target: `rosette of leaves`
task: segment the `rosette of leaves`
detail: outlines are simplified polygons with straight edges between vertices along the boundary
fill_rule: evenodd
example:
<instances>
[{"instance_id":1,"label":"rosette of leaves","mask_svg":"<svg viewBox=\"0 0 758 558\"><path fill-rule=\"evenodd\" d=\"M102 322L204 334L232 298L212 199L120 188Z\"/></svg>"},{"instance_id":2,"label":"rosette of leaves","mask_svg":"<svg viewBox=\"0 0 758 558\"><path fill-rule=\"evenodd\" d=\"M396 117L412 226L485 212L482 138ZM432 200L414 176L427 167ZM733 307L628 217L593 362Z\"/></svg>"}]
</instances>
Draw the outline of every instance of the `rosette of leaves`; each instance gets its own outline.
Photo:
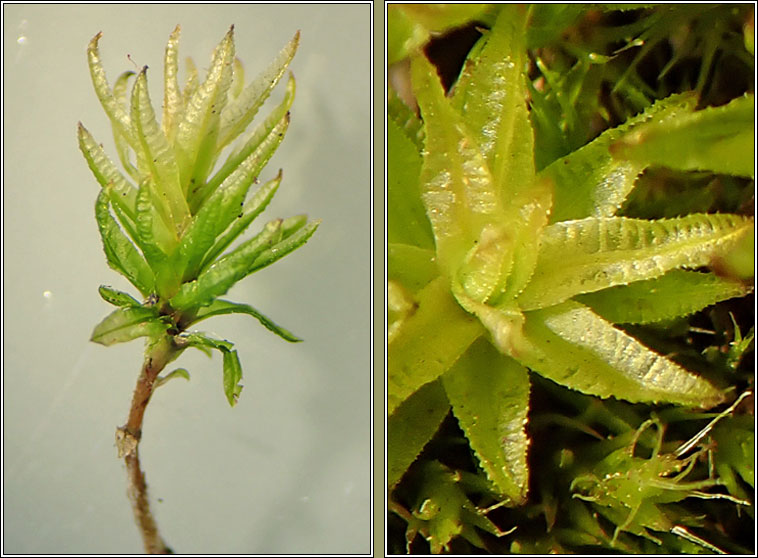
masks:
<instances>
[{"instance_id":1,"label":"rosette of leaves","mask_svg":"<svg viewBox=\"0 0 758 558\"><path fill-rule=\"evenodd\" d=\"M159 124L148 93L147 67L120 74L111 88L101 63L98 32L87 48L90 73L97 97L110 120L122 173L81 122L78 128L79 147L101 188L96 205L96 217L108 264L127 279L140 293L139 299L106 286L100 287L101 297L118 308L95 327L91 340L106 345L147 337L146 357L161 368L191 346L209 353L212 348L223 353L223 388L230 405L235 404L242 388L240 361L232 343L187 330L199 322L218 314L247 313L283 339L292 342L301 340L249 305L219 299L241 279L272 264L305 243L319 226L304 215L270 220L252 236L237 242L273 197L281 181L282 172L260 185L258 177L287 132L295 89L294 76L289 75L283 100L249 134L245 131L284 74L297 49L299 32L252 82L246 85L242 63L235 56L233 25L215 50L205 79L201 82L190 58L183 88L178 82L178 47L180 31L179 25L170 36L165 52L163 115ZM174 372L188 378L186 370Z\"/></svg>"},{"instance_id":2,"label":"rosette of leaves","mask_svg":"<svg viewBox=\"0 0 758 558\"><path fill-rule=\"evenodd\" d=\"M683 93L661 99L636 116L537 171L527 92L527 14L523 6L503 6L470 54L452 91L447 95L434 67L421 51L410 54L410 80L421 118L394 97L388 107L388 478L391 510L407 522L407 544L420 532L437 552L460 534L476 546L483 546L469 528L474 525L499 535L480 508L477 523L467 519L473 510L458 505L466 483L456 478L457 499L450 498L451 483L419 483L398 502L393 491L451 409L489 485L468 490L493 496L498 505L514 507L526 503L529 486L527 421L531 372L555 383L592 396L636 402L673 404L693 408L711 408L727 400L724 388L657 353L614 324L645 324L685 316L717 302L752 292L752 265L737 264L746 256L752 263L754 219L738 215L698 213L658 221L616 215L642 173L653 164L675 169L709 171L753 178L753 95L744 95L721 107L695 110L698 95ZM708 267L730 270L717 276Z\"/></svg>"}]
</instances>

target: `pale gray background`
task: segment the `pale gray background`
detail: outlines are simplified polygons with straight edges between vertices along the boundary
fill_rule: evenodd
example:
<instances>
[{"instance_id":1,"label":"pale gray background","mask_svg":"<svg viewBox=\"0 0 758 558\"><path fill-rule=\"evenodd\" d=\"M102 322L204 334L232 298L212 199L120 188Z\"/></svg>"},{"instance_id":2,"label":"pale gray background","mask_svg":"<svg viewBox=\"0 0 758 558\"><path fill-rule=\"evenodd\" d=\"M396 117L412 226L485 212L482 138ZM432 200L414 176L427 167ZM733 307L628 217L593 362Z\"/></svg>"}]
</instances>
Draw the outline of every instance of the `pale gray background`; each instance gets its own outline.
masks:
<instances>
[{"instance_id":1,"label":"pale gray background","mask_svg":"<svg viewBox=\"0 0 758 558\"><path fill-rule=\"evenodd\" d=\"M267 180L283 167L285 180L260 222L304 212L324 221L309 244L235 287L227 298L251 304L306 340L298 345L284 342L248 317L219 317L198 325L205 331L236 343L243 366L245 387L237 407L231 409L222 393L221 357L188 350L176 363L190 370L192 381L175 380L158 390L147 411L141 454L155 514L163 536L177 553L368 553L370 549L370 383L370 180L370 5L4 5L3 10L4 79L3 172L3 520L5 553L130 553L143 551L127 498L124 464L116 457L114 430L124 423L142 358L141 340L108 348L87 342L92 329L111 309L96 293L100 283L136 292L106 265L93 215L97 185L77 148L76 124L80 119L116 161L109 124L92 90L85 55L88 40L102 30L101 51L109 80L136 64L149 64L148 81L155 107L160 111L163 52L169 33L181 22L180 58L192 55L203 78L213 48L234 22L237 50L250 80L300 28L302 44L291 66L298 83L289 134L261 177ZM283 84L271 96L279 102Z\"/></svg>"}]
</instances>

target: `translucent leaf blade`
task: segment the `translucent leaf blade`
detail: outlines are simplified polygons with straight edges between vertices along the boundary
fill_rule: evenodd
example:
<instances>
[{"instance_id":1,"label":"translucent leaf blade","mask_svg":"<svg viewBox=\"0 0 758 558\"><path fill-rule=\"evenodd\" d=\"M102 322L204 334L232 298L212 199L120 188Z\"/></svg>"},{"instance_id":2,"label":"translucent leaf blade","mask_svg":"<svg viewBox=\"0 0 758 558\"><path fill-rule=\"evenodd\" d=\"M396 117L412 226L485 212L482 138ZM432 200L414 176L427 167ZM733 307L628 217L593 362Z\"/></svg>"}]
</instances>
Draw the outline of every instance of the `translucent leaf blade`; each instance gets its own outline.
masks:
<instances>
[{"instance_id":1,"label":"translucent leaf blade","mask_svg":"<svg viewBox=\"0 0 758 558\"><path fill-rule=\"evenodd\" d=\"M650 123L628 134L613 145L611 150L614 156L621 159L659 165L681 170L704 170L754 178L755 161L754 128L755 116L753 95L744 95L721 107L709 108L660 123Z\"/></svg>"},{"instance_id":2,"label":"translucent leaf blade","mask_svg":"<svg viewBox=\"0 0 758 558\"><path fill-rule=\"evenodd\" d=\"M444 278L439 277L420 290L416 298L417 303L416 312L406 320L400 333L388 347L388 412L390 416L398 406L421 386L434 380L446 372L475 339L484 333L484 329L476 318L462 310L450 293L449 286Z\"/></svg>"},{"instance_id":3,"label":"translucent leaf blade","mask_svg":"<svg viewBox=\"0 0 758 558\"><path fill-rule=\"evenodd\" d=\"M227 351L223 352L223 380L224 392L231 407L235 406L241 393L243 386L239 383L242 378L242 372L237 350Z\"/></svg>"},{"instance_id":4,"label":"translucent leaf blade","mask_svg":"<svg viewBox=\"0 0 758 558\"><path fill-rule=\"evenodd\" d=\"M79 146L90 169L100 185L104 188L109 187L114 195L111 198L111 202L119 206L125 214L134 221L137 190L121 173L107 156L102 148L80 122L78 128L78 134Z\"/></svg>"},{"instance_id":5,"label":"translucent leaf blade","mask_svg":"<svg viewBox=\"0 0 758 558\"><path fill-rule=\"evenodd\" d=\"M299 30L290 41L278 54L266 69L258 75L226 109L221 116L219 139L218 145L220 149L227 145L243 132L254 118L259 108L268 97L284 73L287 67L294 56L298 46L300 34Z\"/></svg>"},{"instance_id":6,"label":"translucent leaf blade","mask_svg":"<svg viewBox=\"0 0 758 558\"><path fill-rule=\"evenodd\" d=\"M267 224L259 234L216 262L200 274L196 280L182 284L178 292L169 302L174 309L180 310L207 305L211 303L215 297L223 295L238 281L248 274L248 270L254 258L276 242L281 234L282 220L278 219Z\"/></svg>"},{"instance_id":7,"label":"translucent leaf blade","mask_svg":"<svg viewBox=\"0 0 758 558\"><path fill-rule=\"evenodd\" d=\"M182 189L186 193L194 186L204 183L221 147L218 143L221 117L228 100L228 92L232 78L235 51L232 26L214 52L207 78L195 91L185 108L183 118L178 125L175 144L181 178Z\"/></svg>"},{"instance_id":8,"label":"translucent leaf blade","mask_svg":"<svg viewBox=\"0 0 758 558\"><path fill-rule=\"evenodd\" d=\"M120 273L130 281L140 292L145 297L155 290L155 276L143 257L123 233L109 211L108 197L105 191L101 190L96 202L96 218L103 243L103 246L109 266Z\"/></svg>"},{"instance_id":9,"label":"translucent leaf blade","mask_svg":"<svg viewBox=\"0 0 758 558\"><path fill-rule=\"evenodd\" d=\"M510 506L520 505L526 500L528 485L527 451L528 441L525 429L529 404L529 384L528 371L514 360L500 355L486 340L478 339L442 377L444 388L458 421L488 478Z\"/></svg>"},{"instance_id":10,"label":"translucent leaf blade","mask_svg":"<svg viewBox=\"0 0 758 558\"><path fill-rule=\"evenodd\" d=\"M164 205L169 218L168 222L176 232L177 236L182 233L190 217L189 208L180 186L178 167L174 153L156 120L148 92L145 66L138 76L132 94L131 116L139 144L137 148L138 167L143 175L152 178L158 194L156 203Z\"/></svg>"},{"instance_id":11,"label":"translucent leaf blade","mask_svg":"<svg viewBox=\"0 0 758 558\"><path fill-rule=\"evenodd\" d=\"M161 124L163 132L170 144L174 143L177 127L183 115L184 105L181 90L178 81L178 51L179 39L181 28L178 24L170 36L165 50L164 61L164 91L163 114Z\"/></svg>"},{"instance_id":12,"label":"translucent leaf blade","mask_svg":"<svg viewBox=\"0 0 758 558\"><path fill-rule=\"evenodd\" d=\"M113 136L118 156L124 168L131 177L136 181L140 180L139 173L132 162L130 157L132 150L129 143L130 139L123 135L119 128L113 128ZM113 96L118 104L124 107L124 111L128 111L127 94L128 81L132 76L137 75L132 71L126 71L121 74L114 84L113 92Z\"/></svg>"},{"instance_id":13,"label":"translucent leaf blade","mask_svg":"<svg viewBox=\"0 0 758 558\"><path fill-rule=\"evenodd\" d=\"M282 173L280 169L277 177L263 184L244 204L240 212L221 236L218 236L213 245L207 252L199 269L204 269L220 255L238 236L244 232L257 216L263 212L275 194L280 184L282 177Z\"/></svg>"},{"instance_id":14,"label":"translucent leaf blade","mask_svg":"<svg viewBox=\"0 0 758 558\"><path fill-rule=\"evenodd\" d=\"M147 179L140 185L136 202L136 216L135 221L138 238L138 244L149 265L157 273L162 267L166 265L168 248L164 243L159 242L156 230L160 225L160 219L156 219L157 215L152 202L155 196L151 193L152 185Z\"/></svg>"},{"instance_id":15,"label":"translucent leaf blade","mask_svg":"<svg viewBox=\"0 0 758 558\"><path fill-rule=\"evenodd\" d=\"M303 245L309 240L319 226L321 221L312 221L299 227L294 231L285 233L286 236L279 242L265 250L255 258L252 264L248 267L247 274L252 273L264 268L287 255ZM286 230L286 221L282 228Z\"/></svg>"},{"instance_id":16,"label":"translucent leaf blade","mask_svg":"<svg viewBox=\"0 0 758 558\"><path fill-rule=\"evenodd\" d=\"M630 119L619 127L608 130L592 141L574 152L553 162L540 173L541 177L550 179L554 185L554 205L550 219L551 223L568 220L581 219L592 216L607 217L615 214L633 188L638 175L648 166L646 162L615 160L608 149L627 132L647 122L669 122L694 110L697 99L694 94L679 94L660 100L639 115Z\"/></svg>"},{"instance_id":17,"label":"translucent leaf blade","mask_svg":"<svg viewBox=\"0 0 758 558\"><path fill-rule=\"evenodd\" d=\"M425 153L420 176L421 196L434 233L438 263L442 272L451 280L460 281L473 298L484 300L498 289L506 277L512 260L509 246L512 242L506 231L507 216L496 191L486 163L475 141L469 133L462 119L453 109L445 96L435 69L424 56L414 56L411 61L412 82L424 121L425 139Z\"/></svg>"},{"instance_id":18,"label":"translucent leaf blade","mask_svg":"<svg viewBox=\"0 0 758 558\"><path fill-rule=\"evenodd\" d=\"M191 188L189 192L193 209L198 207L223 184L241 182L250 182L257 178L262 170L280 145L289 126L290 118L289 112L285 108L287 102L291 103L292 99L286 100L278 108L286 110L274 110L264 122L256 128L247 140L238 149L234 149L222 166L207 183L195 188Z\"/></svg>"},{"instance_id":19,"label":"translucent leaf blade","mask_svg":"<svg viewBox=\"0 0 758 558\"><path fill-rule=\"evenodd\" d=\"M99 286L99 293L104 300L116 306L125 307L139 307L143 305L140 302L127 293L120 291L104 285Z\"/></svg>"},{"instance_id":20,"label":"translucent leaf blade","mask_svg":"<svg viewBox=\"0 0 758 558\"><path fill-rule=\"evenodd\" d=\"M88 46L87 52L89 68L91 77L96 94L104 110L108 116L115 131L126 138L132 146L136 146L136 139L132 130L129 117L123 106L115 99L107 80L100 56L98 43L102 35L101 31L91 40Z\"/></svg>"},{"instance_id":21,"label":"translucent leaf blade","mask_svg":"<svg viewBox=\"0 0 758 558\"><path fill-rule=\"evenodd\" d=\"M422 160L419 150L394 120L388 117L387 128L387 228L388 242L414 245L424 248L434 248L434 240L421 198L419 183Z\"/></svg>"},{"instance_id":22,"label":"translucent leaf blade","mask_svg":"<svg viewBox=\"0 0 758 558\"><path fill-rule=\"evenodd\" d=\"M556 223L545 228L541 239L536 268L530 282L516 301L523 310L549 307L576 295L595 291L612 286L658 277L673 269L681 267L694 268L707 265L719 254L729 250L746 234L752 234L754 227L752 219L734 215L706 214L693 214L680 218L651 221L618 217L594 218Z\"/></svg>"},{"instance_id":23,"label":"translucent leaf blade","mask_svg":"<svg viewBox=\"0 0 758 558\"><path fill-rule=\"evenodd\" d=\"M255 318L265 327L270 331L290 342L299 342L303 340L284 328L278 325L253 307L246 304L236 303L224 300L217 299L210 305L202 308L198 311L195 317L189 325L192 325L213 316L231 314L246 314Z\"/></svg>"},{"instance_id":24,"label":"translucent leaf blade","mask_svg":"<svg viewBox=\"0 0 758 558\"><path fill-rule=\"evenodd\" d=\"M390 489L398 483L403 475L438 429L448 412L450 407L443 388L440 382L431 382L419 389L401 404L387 420L387 482Z\"/></svg>"},{"instance_id":25,"label":"translucent leaf blade","mask_svg":"<svg viewBox=\"0 0 758 558\"><path fill-rule=\"evenodd\" d=\"M710 383L644 346L635 339L608 323L583 305L570 301L554 307L525 314L524 335L532 347L518 356L521 363L555 382L575 390L605 398L612 396L634 402L668 402L693 407L709 408L723 401L723 395Z\"/></svg>"},{"instance_id":26,"label":"translucent leaf blade","mask_svg":"<svg viewBox=\"0 0 758 558\"><path fill-rule=\"evenodd\" d=\"M526 10L524 6L512 5L502 7L492 28L481 40L482 44L477 46L476 56L467 61L455 86L451 102L460 113L486 159L496 188L505 205L523 189L528 189L534 177L534 141L527 108L524 70L527 59L525 42L526 22Z\"/></svg>"},{"instance_id":27,"label":"translucent leaf blade","mask_svg":"<svg viewBox=\"0 0 758 558\"><path fill-rule=\"evenodd\" d=\"M168 329L168 325L162 322L158 316L157 311L151 308L139 307L135 308L120 308L114 311L96 326L92 334L91 341L107 346L122 342L126 342L139 337L149 337L154 338L162 334Z\"/></svg>"},{"instance_id":28,"label":"translucent leaf blade","mask_svg":"<svg viewBox=\"0 0 758 558\"><path fill-rule=\"evenodd\" d=\"M723 279L713 274L682 270L673 270L659 278L637 282L624 286L619 286L576 297L577 301L590 307L598 314L611 323L649 323L689 315L715 303L735 297L741 297L753 291L753 286L740 282Z\"/></svg>"}]
</instances>

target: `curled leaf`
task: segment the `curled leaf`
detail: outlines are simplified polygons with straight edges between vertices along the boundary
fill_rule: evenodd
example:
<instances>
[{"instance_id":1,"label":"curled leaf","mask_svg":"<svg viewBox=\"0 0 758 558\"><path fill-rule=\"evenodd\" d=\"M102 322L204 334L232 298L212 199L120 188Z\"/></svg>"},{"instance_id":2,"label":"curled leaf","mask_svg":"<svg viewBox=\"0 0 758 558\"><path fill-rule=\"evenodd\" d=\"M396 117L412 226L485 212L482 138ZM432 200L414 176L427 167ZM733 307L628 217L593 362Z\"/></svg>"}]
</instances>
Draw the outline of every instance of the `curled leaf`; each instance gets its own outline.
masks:
<instances>
[{"instance_id":1,"label":"curled leaf","mask_svg":"<svg viewBox=\"0 0 758 558\"><path fill-rule=\"evenodd\" d=\"M105 153L101 145L97 143L85 127L79 122L78 129L79 146L88 165L101 187L110 187L112 195L110 197L111 202L119 207L130 219L134 220L137 190L128 181L115 166Z\"/></svg>"},{"instance_id":2,"label":"curled leaf","mask_svg":"<svg viewBox=\"0 0 758 558\"><path fill-rule=\"evenodd\" d=\"M103 32L99 32L90 42L88 46L87 53L90 73L96 94L102 106L109 118L114 129L120 135L126 138L130 145L136 146L136 139L131 126L129 116L122 105L116 100L108 83L100 56L98 44Z\"/></svg>"},{"instance_id":3,"label":"curled leaf","mask_svg":"<svg viewBox=\"0 0 758 558\"><path fill-rule=\"evenodd\" d=\"M102 240L104 249L109 266L120 273L130 281L145 297L155 290L155 277L150 267L142 256L121 230L110 212L107 193L101 190L96 202L96 217Z\"/></svg>"},{"instance_id":4,"label":"curled leaf","mask_svg":"<svg viewBox=\"0 0 758 558\"><path fill-rule=\"evenodd\" d=\"M210 304L215 297L225 294L232 285L242 278L249 274L248 269L252 260L275 242L280 234L282 220L278 219L268 223L260 233L240 246L236 250L220 259L200 274L196 280L182 284L180 290L170 301L173 308L179 310Z\"/></svg>"},{"instance_id":5,"label":"curled leaf","mask_svg":"<svg viewBox=\"0 0 758 558\"><path fill-rule=\"evenodd\" d=\"M221 119L218 148L222 148L227 145L243 132L255 116L258 110L282 76L297 50L300 35L299 30L290 41L278 54L266 69L257 76L227 108L224 112Z\"/></svg>"},{"instance_id":6,"label":"curled leaf","mask_svg":"<svg viewBox=\"0 0 758 558\"><path fill-rule=\"evenodd\" d=\"M165 212L168 217L166 224L172 225L172 229L181 234L186 226L190 215L186 200L181 189L179 179L179 170L174 153L157 122L147 89L146 66L138 75L132 95L131 118L134 124L138 145L136 149L139 169L142 174L153 181L157 190L156 204L165 208Z\"/></svg>"},{"instance_id":7,"label":"curled leaf","mask_svg":"<svg viewBox=\"0 0 758 558\"><path fill-rule=\"evenodd\" d=\"M104 285L99 286L99 293L105 301L116 306L125 307L138 307L143 305L138 300L134 299L131 295Z\"/></svg>"},{"instance_id":8,"label":"curled leaf","mask_svg":"<svg viewBox=\"0 0 758 558\"><path fill-rule=\"evenodd\" d=\"M254 317L259 320L262 325L274 333L286 340L292 342L298 342L302 340L284 328L276 324L270 319L249 305L218 299L209 305L200 309L190 324L191 325L208 318L212 316L230 314L246 314Z\"/></svg>"},{"instance_id":9,"label":"curled leaf","mask_svg":"<svg viewBox=\"0 0 758 558\"><path fill-rule=\"evenodd\" d=\"M207 78L197 89L187 103L176 133L176 150L178 162L178 172L181 177L182 191L186 194L194 185L203 183L214 163L220 147L218 143L221 116L228 99L228 92L232 77L232 68L235 52L232 26L222 41L215 49Z\"/></svg>"},{"instance_id":10,"label":"curled leaf","mask_svg":"<svg viewBox=\"0 0 758 558\"><path fill-rule=\"evenodd\" d=\"M166 383L170 380L176 378L183 378L189 381L190 377L189 373L186 369L182 368L178 368L169 373L164 376L158 376L155 381L154 388L156 388Z\"/></svg>"},{"instance_id":11,"label":"curled leaf","mask_svg":"<svg viewBox=\"0 0 758 558\"><path fill-rule=\"evenodd\" d=\"M224 391L228 401L231 406L236 405L243 386L239 383L242 377L242 371L238 355L236 350L223 352L223 379Z\"/></svg>"},{"instance_id":12,"label":"curled leaf","mask_svg":"<svg viewBox=\"0 0 758 558\"><path fill-rule=\"evenodd\" d=\"M168 329L168 325L161 320L155 309L146 307L128 307L115 310L96 326L91 337L91 341L107 346L117 343L129 341L139 337L146 337L155 338L161 335Z\"/></svg>"}]
</instances>

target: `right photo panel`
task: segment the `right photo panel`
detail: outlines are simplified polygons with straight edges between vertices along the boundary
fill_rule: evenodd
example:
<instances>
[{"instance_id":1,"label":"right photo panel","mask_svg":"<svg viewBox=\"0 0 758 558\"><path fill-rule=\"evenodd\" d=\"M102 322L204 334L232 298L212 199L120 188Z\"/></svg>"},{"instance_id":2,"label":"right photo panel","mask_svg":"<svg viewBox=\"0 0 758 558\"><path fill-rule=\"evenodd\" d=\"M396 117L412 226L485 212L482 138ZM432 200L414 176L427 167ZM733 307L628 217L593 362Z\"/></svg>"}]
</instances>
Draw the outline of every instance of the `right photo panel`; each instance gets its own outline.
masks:
<instances>
[{"instance_id":1,"label":"right photo panel","mask_svg":"<svg viewBox=\"0 0 758 558\"><path fill-rule=\"evenodd\" d=\"M754 4L410 4L386 3L386 346L386 554L755 554L755 298L755 73Z\"/></svg>"}]
</instances>

